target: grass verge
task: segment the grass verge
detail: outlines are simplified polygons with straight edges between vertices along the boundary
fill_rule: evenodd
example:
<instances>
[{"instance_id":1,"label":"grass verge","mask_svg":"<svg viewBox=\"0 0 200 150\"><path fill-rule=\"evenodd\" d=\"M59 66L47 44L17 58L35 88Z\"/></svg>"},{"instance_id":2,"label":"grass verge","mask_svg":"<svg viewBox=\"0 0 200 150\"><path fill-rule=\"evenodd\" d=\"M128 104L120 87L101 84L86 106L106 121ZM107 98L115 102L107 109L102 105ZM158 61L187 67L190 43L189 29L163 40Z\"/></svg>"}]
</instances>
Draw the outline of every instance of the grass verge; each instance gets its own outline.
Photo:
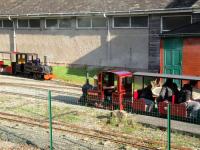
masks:
<instances>
[{"instance_id":1,"label":"grass verge","mask_svg":"<svg viewBox=\"0 0 200 150\"><path fill-rule=\"evenodd\" d=\"M87 69L83 67L79 68L75 68L62 66L53 66L53 73L56 77L56 79L68 82L69 83L75 84L82 85L85 83L86 79L86 75ZM88 69L90 83L93 83L93 76L95 76L99 70L97 69Z\"/></svg>"}]
</instances>

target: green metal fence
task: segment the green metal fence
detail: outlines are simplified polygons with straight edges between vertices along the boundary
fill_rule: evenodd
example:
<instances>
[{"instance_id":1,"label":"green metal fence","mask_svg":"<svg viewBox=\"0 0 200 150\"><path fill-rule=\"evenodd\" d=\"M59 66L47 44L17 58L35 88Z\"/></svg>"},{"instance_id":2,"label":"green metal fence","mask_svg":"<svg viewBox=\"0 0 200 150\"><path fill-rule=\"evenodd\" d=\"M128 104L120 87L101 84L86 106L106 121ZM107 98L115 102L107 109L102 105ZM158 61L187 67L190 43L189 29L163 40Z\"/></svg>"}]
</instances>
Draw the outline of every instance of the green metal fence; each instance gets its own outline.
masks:
<instances>
[{"instance_id":1,"label":"green metal fence","mask_svg":"<svg viewBox=\"0 0 200 150\"><path fill-rule=\"evenodd\" d=\"M148 111L147 106L139 101L132 99L123 99L120 101L116 99L114 104L112 98L103 101L95 96L88 99L88 96L82 97L82 93L79 87L60 86L43 89L30 87L16 87L0 84L0 110L1 114L0 133L1 140L6 140L6 136L1 136L6 133L8 138L13 142L17 141L20 143L27 144L43 149L120 149L134 147L131 143L120 143L117 138L122 141L131 141L150 148L167 149L178 149L185 148L198 149L200 145L198 134L200 128L197 121L189 118L182 118L171 115L174 108L169 104L162 106L166 114L160 114L158 108L160 104L154 104L152 111ZM124 110L120 112L120 104ZM6 115L9 120L3 119ZM11 136L13 134L15 134L15 138ZM190 132L190 134L185 133Z\"/></svg>"}]
</instances>

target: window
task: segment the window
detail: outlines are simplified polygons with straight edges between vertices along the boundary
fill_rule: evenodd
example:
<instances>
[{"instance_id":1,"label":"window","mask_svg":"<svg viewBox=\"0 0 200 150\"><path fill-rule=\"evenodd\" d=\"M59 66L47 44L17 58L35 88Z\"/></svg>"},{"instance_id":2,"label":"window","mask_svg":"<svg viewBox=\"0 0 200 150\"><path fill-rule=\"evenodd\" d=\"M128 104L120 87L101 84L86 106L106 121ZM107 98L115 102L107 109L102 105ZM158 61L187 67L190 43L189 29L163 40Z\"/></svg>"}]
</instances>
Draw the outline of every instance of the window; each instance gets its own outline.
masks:
<instances>
[{"instance_id":1,"label":"window","mask_svg":"<svg viewBox=\"0 0 200 150\"><path fill-rule=\"evenodd\" d=\"M18 23L17 21L18 25L18 28L40 28L40 19L18 19Z\"/></svg>"},{"instance_id":2,"label":"window","mask_svg":"<svg viewBox=\"0 0 200 150\"><path fill-rule=\"evenodd\" d=\"M97 28L106 27L106 18L101 17L103 18L97 17L99 18L92 18L92 27Z\"/></svg>"},{"instance_id":3,"label":"window","mask_svg":"<svg viewBox=\"0 0 200 150\"><path fill-rule=\"evenodd\" d=\"M124 77L126 78L122 78L122 85L124 86L132 84L132 78L130 77Z\"/></svg>"},{"instance_id":4,"label":"window","mask_svg":"<svg viewBox=\"0 0 200 150\"><path fill-rule=\"evenodd\" d=\"M71 28L71 19L69 18L64 18L62 19L46 19L46 28L50 28L57 29L62 28L60 29Z\"/></svg>"},{"instance_id":5,"label":"window","mask_svg":"<svg viewBox=\"0 0 200 150\"><path fill-rule=\"evenodd\" d=\"M148 16L133 16L129 17L114 17L114 27L121 28L122 28L125 27L123 28L137 27L141 28L146 27L148 27Z\"/></svg>"},{"instance_id":6,"label":"window","mask_svg":"<svg viewBox=\"0 0 200 150\"><path fill-rule=\"evenodd\" d=\"M8 28L14 27L13 26L13 22L9 20L3 20L3 27Z\"/></svg>"},{"instance_id":7,"label":"window","mask_svg":"<svg viewBox=\"0 0 200 150\"><path fill-rule=\"evenodd\" d=\"M171 16L169 17L162 17L162 31L168 31L179 27L182 26L189 24L191 24L191 16L175 16L171 17Z\"/></svg>"},{"instance_id":8,"label":"window","mask_svg":"<svg viewBox=\"0 0 200 150\"><path fill-rule=\"evenodd\" d=\"M3 22L4 21L0 20L0 28L4 27L3 26Z\"/></svg>"},{"instance_id":9,"label":"window","mask_svg":"<svg viewBox=\"0 0 200 150\"><path fill-rule=\"evenodd\" d=\"M102 17L96 17L92 18L88 17L81 17L77 18L77 27L80 28L103 28L107 26L107 22L106 18Z\"/></svg>"},{"instance_id":10,"label":"window","mask_svg":"<svg viewBox=\"0 0 200 150\"><path fill-rule=\"evenodd\" d=\"M83 28L91 28L91 18L87 18L86 17L82 18L78 18L77 21L78 27Z\"/></svg>"},{"instance_id":11,"label":"window","mask_svg":"<svg viewBox=\"0 0 200 150\"><path fill-rule=\"evenodd\" d=\"M46 28L57 28L58 26L58 20L56 19L46 19Z\"/></svg>"},{"instance_id":12,"label":"window","mask_svg":"<svg viewBox=\"0 0 200 150\"><path fill-rule=\"evenodd\" d=\"M69 19L60 19L59 22L59 28L71 28L71 20Z\"/></svg>"},{"instance_id":13,"label":"window","mask_svg":"<svg viewBox=\"0 0 200 150\"><path fill-rule=\"evenodd\" d=\"M131 17L131 27L148 27L148 16L134 16L136 17Z\"/></svg>"},{"instance_id":14,"label":"window","mask_svg":"<svg viewBox=\"0 0 200 150\"><path fill-rule=\"evenodd\" d=\"M29 26L29 22L28 24L29 20L27 19L18 19L18 28L28 28Z\"/></svg>"},{"instance_id":15,"label":"window","mask_svg":"<svg viewBox=\"0 0 200 150\"><path fill-rule=\"evenodd\" d=\"M114 27L130 27L130 17L115 17L114 20Z\"/></svg>"},{"instance_id":16,"label":"window","mask_svg":"<svg viewBox=\"0 0 200 150\"><path fill-rule=\"evenodd\" d=\"M31 19L30 18L29 23L30 28L40 28L40 19Z\"/></svg>"}]
</instances>

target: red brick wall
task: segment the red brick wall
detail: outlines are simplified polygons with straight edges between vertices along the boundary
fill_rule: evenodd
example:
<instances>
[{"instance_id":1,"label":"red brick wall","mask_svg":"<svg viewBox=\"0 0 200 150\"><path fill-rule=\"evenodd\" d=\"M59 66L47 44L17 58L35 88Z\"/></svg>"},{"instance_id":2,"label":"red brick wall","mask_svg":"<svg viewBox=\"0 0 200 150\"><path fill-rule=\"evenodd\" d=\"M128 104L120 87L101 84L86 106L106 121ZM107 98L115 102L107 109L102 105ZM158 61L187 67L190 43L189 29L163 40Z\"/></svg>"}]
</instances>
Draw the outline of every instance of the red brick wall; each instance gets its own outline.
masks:
<instances>
[{"instance_id":1,"label":"red brick wall","mask_svg":"<svg viewBox=\"0 0 200 150\"><path fill-rule=\"evenodd\" d=\"M188 75L196 75L200 76L200 38L188 38L184 40L183 53L183 65L182 63L183 69L182 67L183 71L183 74Z\"/></svg>"},{"instance_id":2,"label":"red brick wall","mask_svg":"<svg viewBox=\"0 0 200 150\"><path fill-rule=\"evenodd\" d=\"M163 59L164 55L164 41L165 40L161 39L160 44L160 73L163 73L163 64L164 66L163 62L164 58Z\"/></svg>"},{"instance_id":3,"label":"red brick wall","mask_svg":"<svg viewBox=\"0 0 200 150\"><path fill-rule=\"evenodd\" d=\"M185 40L184 38L183 54L182 71L184 75L195 75L200 76L200 38L186 38ZM198 87L200 87L200 83L199 81Z\"/></svg>"}]
</instances>

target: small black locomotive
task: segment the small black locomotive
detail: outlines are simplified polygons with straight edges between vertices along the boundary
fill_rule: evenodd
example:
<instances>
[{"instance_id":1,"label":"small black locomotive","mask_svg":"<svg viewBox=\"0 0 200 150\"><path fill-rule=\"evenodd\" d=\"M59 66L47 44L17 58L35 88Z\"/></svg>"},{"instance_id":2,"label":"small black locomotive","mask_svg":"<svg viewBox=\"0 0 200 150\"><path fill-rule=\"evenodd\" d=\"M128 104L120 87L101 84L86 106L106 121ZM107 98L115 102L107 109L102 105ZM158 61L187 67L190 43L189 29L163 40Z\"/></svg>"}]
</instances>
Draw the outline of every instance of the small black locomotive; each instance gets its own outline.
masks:
<instances>
[{"instance_id":1,"label":"small black locomotive","mask_svg":"<svg viewBox=\"0 0 200 150\"><path fill-rule=\"evenodd\" d=\"M52 69L52 67L47 65L46 60L46 56L44 60L44 64L41 63L40 60L38 56L38 54L32 53L22 53L16 52L18 53L10 53L11 59L11 66L8 66L4 65L4 73L10 73L14 75L20 75L25 76L36 79L42 79L49 80L53 78Z\"/></svg>"}]
</instances>

